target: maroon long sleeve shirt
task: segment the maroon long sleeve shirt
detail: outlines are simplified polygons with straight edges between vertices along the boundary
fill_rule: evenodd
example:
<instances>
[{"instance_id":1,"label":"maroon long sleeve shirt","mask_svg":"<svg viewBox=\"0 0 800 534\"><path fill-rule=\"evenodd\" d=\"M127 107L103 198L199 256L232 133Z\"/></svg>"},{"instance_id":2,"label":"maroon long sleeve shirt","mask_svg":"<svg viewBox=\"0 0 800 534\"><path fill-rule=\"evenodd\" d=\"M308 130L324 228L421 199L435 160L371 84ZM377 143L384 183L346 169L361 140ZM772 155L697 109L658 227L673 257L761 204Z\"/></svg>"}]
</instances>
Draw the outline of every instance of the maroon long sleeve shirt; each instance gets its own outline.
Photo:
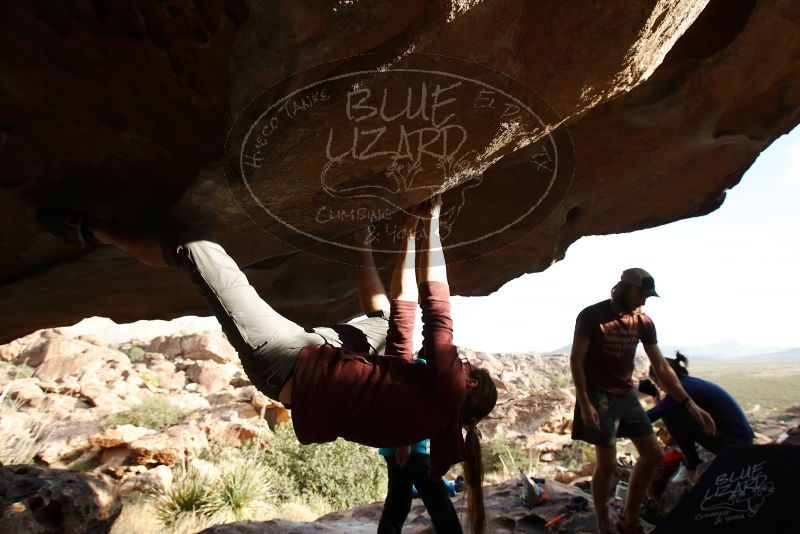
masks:
<instances>
[{"instance_id":1,"label":"maroon long sleeve shirt","mask_svg":"<svg viewBox=\"0 0 800 534\"><path fill-rule=\"evenodd\" d=\"M451 465L463 461L465 452L459 413L466 394L466 383L461 361L453 344L448 285L440 282L427 282L419 285L423 324L423 345L427 366L413 363L413 330L416 302L393 300L386 345L386 356L372 356L350 352L327 344L308 346L301 351L292 380L292 408L295 433L302 444L332 441L339 437L373 447L395 447L408 445L427 438L431 440L431 476L443 476Z\"/></svg>"}]
</instances>

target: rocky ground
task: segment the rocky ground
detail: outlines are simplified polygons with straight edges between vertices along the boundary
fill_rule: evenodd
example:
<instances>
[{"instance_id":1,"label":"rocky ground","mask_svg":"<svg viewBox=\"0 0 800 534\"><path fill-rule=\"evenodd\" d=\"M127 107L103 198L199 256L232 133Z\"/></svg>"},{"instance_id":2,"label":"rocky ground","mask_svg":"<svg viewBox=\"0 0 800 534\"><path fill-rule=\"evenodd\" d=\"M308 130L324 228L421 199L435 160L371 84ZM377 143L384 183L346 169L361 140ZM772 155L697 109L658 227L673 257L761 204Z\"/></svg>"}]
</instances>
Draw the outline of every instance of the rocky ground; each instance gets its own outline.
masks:
<instances>
[{"instance_id":1,"label":"rocky ground","mask_svg":"<svg viewBox=\"0 0 800 534\"><path fill-rule=\"evenodd\" d=\"M3 507L10 512L0 522L5 530L48 532L47 525L66 524L76 532L106 531L121 512L121 498L158 494L171 486L174 467L190 463L215 444L239 447L258 437L267 441L275 425L290 418L290 412L257 391L248 381L231 346L219 331L194 332L186 331L145 340L109 341L71 329L43 329L0 347L0 393L3 397L0 433L4 466L0 492ZM587 480L593 466L570 445L573 399L567 356L511 355L479 353L463 350L472 361L490 370L497 377L500 396L496 410L482 425L484 441L508 447L508 459L503 462L503 472L491 475L487 503L492 532L533 532L579 489L574 484ZM216 527L208 532L371 532L380 513L380 503L329 514L310 524L277 522ZM538 476L546 476L552 503L532 513L521 505L516 479L518 466L535 471ZM773 437L798 423L800 411L797 407L758 431ZM418 500L409 518L409 532L427 532L431 524ZM564 523L565 531L578 531L591 524L591 510L573 520ZM133 424L125 416L136 410L148 412L150 423ZM182 414L173 425L163 400ZM464 507L460 497L455 497L457 507ZM38 465L13 465L33 461Z\"/></svg>"}]
</instances>

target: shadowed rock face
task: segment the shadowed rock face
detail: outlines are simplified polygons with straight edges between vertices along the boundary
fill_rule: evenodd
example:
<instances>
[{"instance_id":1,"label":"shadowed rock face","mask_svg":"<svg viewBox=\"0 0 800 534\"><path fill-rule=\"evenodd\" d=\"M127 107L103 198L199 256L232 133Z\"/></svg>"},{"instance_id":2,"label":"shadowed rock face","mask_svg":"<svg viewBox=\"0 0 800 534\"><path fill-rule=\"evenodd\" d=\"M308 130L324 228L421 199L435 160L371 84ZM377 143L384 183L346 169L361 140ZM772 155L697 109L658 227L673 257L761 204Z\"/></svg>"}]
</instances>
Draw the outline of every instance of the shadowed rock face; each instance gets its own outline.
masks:
<instances>
[{"instance_id":1,"label":"shadowed rock face","mask_svg":"<svg viewBox=\"0 0 800 534\"><path fill-rule=\"evenodd\" d=\"M4 512L0 525L4 532L20 532L39 533L62 532L71 534L108 532L121 511L122 507L116 488L106 480L95 476L63 470L51 469L30 465L0 466L0 504Z\"/></svg>"},{"instance_id":2,"label":"shadowed rock face","mask_svg":"<svg viewBox=\"0 0 800 534\"><path fill-rule=\"evenodd\" d=\"M471 160L467 169L482 174L478 188L468 172L444 178L426 169L419 180L434 188L449 178L448 204L461 197L459 221L448 241L489 229L529 200L519 186L541 171L535 152L553 136L563 140L575 156L561 160L571 180L562 201L506 230L499 245L480 250L480 257L448 266L454 294L485 295L519 274L544 270L581 236L634 230L707 213L717 208L761 150L800 121L800 5L790 0L710 0L604 2L589 8L582 2L538 3L507 0L476 2L366 2L118 1L50 5L7 3L0 6L0 46L15 53L0 56L0 215L5 224L0 239L2 294L0 340L9 340L38 328L74 322L87 315L104 315L122 321L206 312L205 304L180 272L147 268L108 246L81 251L42 232L32 216L37 205L57 205L131 228L155 228L166 216L210 225L262 295L289 317L306 324L340 321L360 312L354 294L354 269L324 245L296 241L289 229L265 223L226 181L225 138L237 115L269 87L278 98L305 84L356 70L374 71L382 65L402 66L406 52L448 55L490 67L534 92L549 107L537 129L517 135L470 138L467 148L487 157ZM321 194L301 178L318 174L318 162L304 150L322 132L318 123L280 132L269 152L274 162L258 175L257 188L268 184L283 214L315 216ZM339 177L335 187L370 185L379 175L379 165L367 172ZM329 100L315 110L331 129L350 129ZM362 220L344 219L325 238L341 238L366 223ZM421 189L397 194L401 209L427 196ZM390 84L376 78L371 86L375 95ZM456 101L456 111L467 115L469 106ZM388 254L377 259L385 267L393 260Z\"/></svg>"}]
</instances>

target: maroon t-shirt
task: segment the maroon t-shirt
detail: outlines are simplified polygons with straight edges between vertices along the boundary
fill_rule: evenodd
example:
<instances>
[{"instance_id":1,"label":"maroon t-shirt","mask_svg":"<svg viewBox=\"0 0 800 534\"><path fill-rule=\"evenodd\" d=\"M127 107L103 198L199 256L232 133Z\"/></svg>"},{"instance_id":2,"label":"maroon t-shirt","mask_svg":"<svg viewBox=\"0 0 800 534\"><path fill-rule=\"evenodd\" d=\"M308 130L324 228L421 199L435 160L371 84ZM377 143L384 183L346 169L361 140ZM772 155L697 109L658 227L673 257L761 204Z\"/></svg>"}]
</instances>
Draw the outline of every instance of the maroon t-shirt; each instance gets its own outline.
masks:
<instances>
[{"instance_id":1,"label":"maroon t-shirt","mask_svg":"<svg viewBox=\"0 0 800 534\"><path fill-rule=\"evenodd\" d=\"M292 380L292 415L296 435L302 444L333 441L338 437L373 447L400 447L431 438L431 476L443 476L451 465L463 461L465 452L459 414L466 395L466 383L461 361L453 344L448 285L439 281L420 284L420 303L423 313L423 344L427 366L413 363L412 337L416 303L393 300L385 356L359 354L326 344L309 346L301 350Z\"/></svg>"},{"instance_id":2,"label":"maroon t-shirt","mask_svg":"<svg viewBox=\"0 0 800 534\"><path fill-rule=\"evenodd\" d=\"M585 358L584 367L587 387L615 395L626 395L634 385L632 378L636 349L640 341L647 345L657 344L656 330L653 321L643 313L638 314L622 313L615 310L610 299L588 307L581 311L576 320L575 335L589 340L588 352Z\"/></svg>"}]
</instances>

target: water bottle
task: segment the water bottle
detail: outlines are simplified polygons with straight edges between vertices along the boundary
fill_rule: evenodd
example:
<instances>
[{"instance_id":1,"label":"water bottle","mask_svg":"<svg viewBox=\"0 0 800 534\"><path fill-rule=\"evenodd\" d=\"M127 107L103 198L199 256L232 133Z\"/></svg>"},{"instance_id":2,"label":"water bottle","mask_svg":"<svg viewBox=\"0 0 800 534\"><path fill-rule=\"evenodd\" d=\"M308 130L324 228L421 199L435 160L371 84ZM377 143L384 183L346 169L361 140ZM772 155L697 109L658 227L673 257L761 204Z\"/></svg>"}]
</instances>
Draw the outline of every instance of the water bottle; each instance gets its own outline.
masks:
<instances>
[{"instance_id":1,"label":"water bottle","mask_svg":"<svg viewBox=\"0 0 800 534\"><path fill-rule=\"evenodd\" d=\"M612 506L617 512L622 513L627 496L629 487L628 483L620 481L617 485L615 489L614 497Z\"/></svg>"}]
</instances>

